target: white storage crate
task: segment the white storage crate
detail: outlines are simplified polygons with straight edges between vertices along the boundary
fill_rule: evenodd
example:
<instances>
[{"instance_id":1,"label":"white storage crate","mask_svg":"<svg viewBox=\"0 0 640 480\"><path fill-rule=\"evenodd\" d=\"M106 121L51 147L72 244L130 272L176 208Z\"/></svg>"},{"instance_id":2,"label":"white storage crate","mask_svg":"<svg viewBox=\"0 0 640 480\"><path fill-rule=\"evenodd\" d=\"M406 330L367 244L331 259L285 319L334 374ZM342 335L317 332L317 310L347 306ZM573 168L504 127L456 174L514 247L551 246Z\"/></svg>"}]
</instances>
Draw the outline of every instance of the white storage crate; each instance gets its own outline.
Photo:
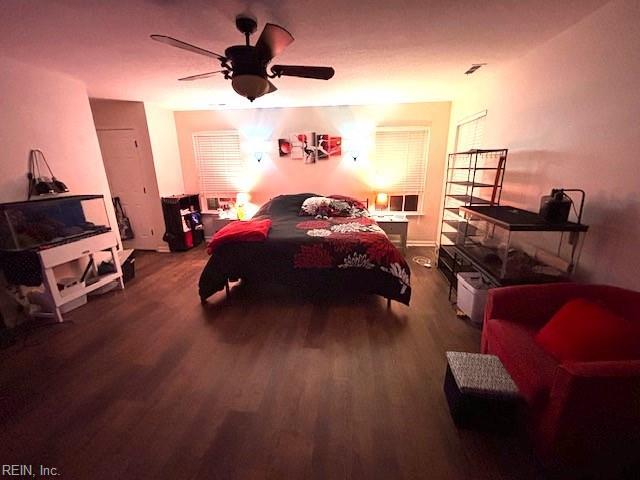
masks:
<instances>
[{"instance_id":1,"label":"white storage crate","mask_svg":"<svg viewBox=\"0 0 640 480\"><path fill-rule=\"evenodd\" d=\"M485 282L480 274L476 272L462 272L457 274L458 285L457 290L457 307L475 323L480 324L483 322L484 310L486 302L487 291L490 285Z\"/></svg>"}]
</instances>

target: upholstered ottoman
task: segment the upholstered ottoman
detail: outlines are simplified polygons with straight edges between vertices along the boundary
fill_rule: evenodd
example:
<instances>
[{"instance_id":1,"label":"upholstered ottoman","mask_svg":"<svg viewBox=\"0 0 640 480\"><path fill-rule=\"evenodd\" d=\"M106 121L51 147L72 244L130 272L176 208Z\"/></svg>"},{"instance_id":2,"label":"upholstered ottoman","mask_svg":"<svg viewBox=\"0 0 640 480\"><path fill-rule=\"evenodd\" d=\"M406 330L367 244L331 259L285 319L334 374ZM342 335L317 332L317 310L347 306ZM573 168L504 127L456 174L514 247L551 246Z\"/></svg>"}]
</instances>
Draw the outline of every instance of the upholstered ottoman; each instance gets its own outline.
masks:
<instances>
[{"instance_id":1,"label":"upholstered ottoman","mask_svg":"<svg viewBox=\"0 0 640 480\"><path fill-rule=\"evenodd\" d=\"M444 390L454 422L460 427L474 427L502 431L507 430L515 424L517 417L517 412L522 400L517 387L497 356L491 355L461 352L446 352L447 362L447 369L444 382Z\"/></svg>"}]
</instances>

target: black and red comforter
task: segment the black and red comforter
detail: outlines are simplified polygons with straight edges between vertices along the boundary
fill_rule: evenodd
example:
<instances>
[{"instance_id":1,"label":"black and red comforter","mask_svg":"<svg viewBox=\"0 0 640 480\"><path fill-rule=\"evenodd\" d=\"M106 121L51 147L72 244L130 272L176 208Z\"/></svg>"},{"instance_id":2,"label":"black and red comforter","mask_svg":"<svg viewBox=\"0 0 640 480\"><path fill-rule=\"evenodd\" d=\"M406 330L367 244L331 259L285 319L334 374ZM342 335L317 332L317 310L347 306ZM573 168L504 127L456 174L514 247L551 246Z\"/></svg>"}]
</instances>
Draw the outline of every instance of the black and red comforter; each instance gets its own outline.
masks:
<instances>
[{"instance_id":1,"label":"black and red comforter","mask_svg":"<svg viewBox=\"0 0 640 480\"><path fill-rule=\"evenodd\" d=\"M317 218L299 215L302 203L314 194L280 195L262 206L254 218L270 218L272 223L267 239L262 242L230 242L218 247L203 270L199 283L199 293L202 300L225 287L227 280L269 281L293 286L304 291L323 289L328 291L370 293L409 304L411 293L409 267L401 254L367 212L354 207L354 216Z\"/></svg>"}]
</instances>

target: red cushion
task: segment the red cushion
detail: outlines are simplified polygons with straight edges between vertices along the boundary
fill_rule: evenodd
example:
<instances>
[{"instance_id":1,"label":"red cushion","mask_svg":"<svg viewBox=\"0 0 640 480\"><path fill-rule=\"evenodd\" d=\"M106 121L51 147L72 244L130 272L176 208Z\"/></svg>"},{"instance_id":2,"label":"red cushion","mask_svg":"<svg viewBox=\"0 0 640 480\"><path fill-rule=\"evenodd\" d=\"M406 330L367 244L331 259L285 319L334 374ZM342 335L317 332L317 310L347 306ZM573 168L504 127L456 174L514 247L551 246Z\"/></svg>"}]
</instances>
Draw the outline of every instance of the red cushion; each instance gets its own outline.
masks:
<instances>
[{"instance_id":1,"label":"red cushion","mask_svg":"<svg viewBox=\"0 0 640 480\"><path fill-rule=\"evenodd\" d=\"M545 402L552 387L558 365L557 361L534 341L537 330L525 324L499 319L489 319L484 326L487 338L487 353L497 355L516 384L528 404L533 407L539 406Z\"/></svg>"},{"instance_id":2,"label":"red cushion","mask_svg":"<svg viewBox=\"0 0 640 480\"><path fill-rule=\"evenodd\" d=\"M544 327L536 334L536 340L543 348L560 361L597 361L620 360L640 358L640 325L622 317L593 302L583 299L575 299L568 302L558 310Z\"/></svg>"}]
</instances>

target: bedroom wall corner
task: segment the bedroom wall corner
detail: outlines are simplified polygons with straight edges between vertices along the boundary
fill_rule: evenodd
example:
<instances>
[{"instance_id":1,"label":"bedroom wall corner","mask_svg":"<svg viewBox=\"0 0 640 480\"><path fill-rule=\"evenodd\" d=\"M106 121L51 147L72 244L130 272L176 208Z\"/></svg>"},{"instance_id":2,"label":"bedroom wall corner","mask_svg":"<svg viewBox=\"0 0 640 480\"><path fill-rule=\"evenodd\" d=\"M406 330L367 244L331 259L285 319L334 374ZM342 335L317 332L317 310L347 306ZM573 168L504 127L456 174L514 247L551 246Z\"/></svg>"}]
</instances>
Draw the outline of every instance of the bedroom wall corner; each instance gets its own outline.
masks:
<instances>
[{"instance_id":1,"label":"bedroom wall corner","mask_svg":"<svg viewBox=\"0 0 640 480\"><path fill-rule=\"evenodd\" d=\"M161 197L181 194L185 193L184 183L174 115L172 111L150 103L145 103L144 105L152 153L159 193Z\"/></svg>"},{"instance_id":2,"label":"bedroom wall corner","mask_svg":"<svg viewBox=\"0 0 640 480\"><path fill-rule=\"evenodd\" d=\"M466 91L454 100L449 142L451 149L455 135L455 121L486 108L485 147L506 147L510 148L505 177L503 203L535 211L539 208L540 197L556 187L583 188L587 194L583 221L590 226L580 264L578 280L611 284L640 291L640 250L636 247L640 234L640 197L636 172L638 168L640 101L637 88L640 66L638 59L640 3L635 0L613 0L554 38L496 72L486 75L480 74L470 82Z\"/></svg>"},{"instance_id":3,"label":"bedroom wall corner","mask_svg":"<svg viewBox=\"0 0 640 480\"><path fill-rule=\"evenodd\" d=\"M114 231L120 241L108 184L89 103L86 87L82 82L65 75L6 58L0 56L0 144L2 148L0 159L0 202L26 200L28 157L31 149L40 148L45 154L56 176L66 183L71 194L104 194L108 216Z\"/></svg>"}]
</instances>

